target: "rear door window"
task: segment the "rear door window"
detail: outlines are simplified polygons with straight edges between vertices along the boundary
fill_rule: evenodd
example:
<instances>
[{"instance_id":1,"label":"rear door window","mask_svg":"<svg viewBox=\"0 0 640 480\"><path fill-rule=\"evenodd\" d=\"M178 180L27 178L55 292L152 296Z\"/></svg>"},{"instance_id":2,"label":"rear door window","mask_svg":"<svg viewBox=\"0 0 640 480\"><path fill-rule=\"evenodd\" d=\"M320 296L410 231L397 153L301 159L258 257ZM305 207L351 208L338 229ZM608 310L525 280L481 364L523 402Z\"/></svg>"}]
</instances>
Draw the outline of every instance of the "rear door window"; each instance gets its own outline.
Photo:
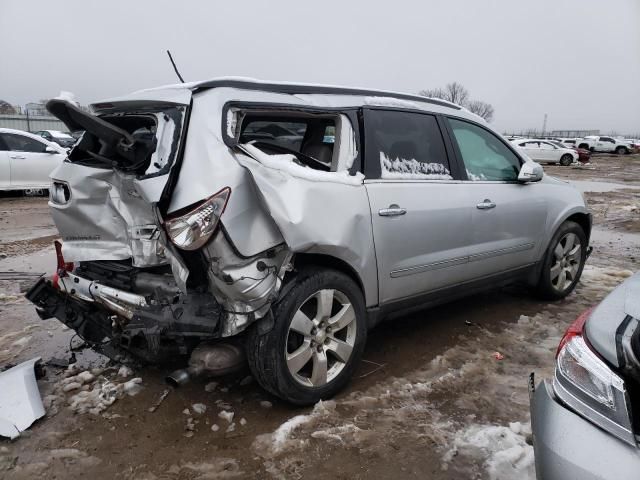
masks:
<instances>
[{"instance_id":1,"label":"rear door window","mask_svg":"<svg viewBox=\"0 0 640 480\"><path fill-rule=\"evenodd\" d=\"M37 153L44 153L46 148L46 144L26 136L8 133L2 133L1 136L9 150L13 151Z\"/></svg>"},{"instance_id":2,"label":"rear door window","mask_svg":"<svg viewBox=\"0 0 640 480\"><path fill-rule=\"evenodd\" d=\"M365 112L366 137L367 175L371 178L417 180L449 180L453 178L442 135L435 116L427 114L399 111L370 109Z\"/></svg>"},{"instance_id":3,"label":"rear door window","mask_svg":"<svg viewBox=\"0 0 640 480\"><path fill-rule=\"evenodd\" d=\"M520 170L521 163L519 157L500 140L496 135L473 123L457 119L449 118L448 120L465 167L468 179L472 181L516 181Z\"/></svg>"},{"instance_id":4,"label":"rear door window","mask_svg":"<svg viewBox=\"0 0 640 480\"><path fill-rule=\"evenodd\" d=\"M282 146L299 152L307 129L307 124L303 122L295 122L283 120L249 120L243 127L240 139L240 143L248 143L252 141L259 141Z\"/></svg>"}]
</instances>

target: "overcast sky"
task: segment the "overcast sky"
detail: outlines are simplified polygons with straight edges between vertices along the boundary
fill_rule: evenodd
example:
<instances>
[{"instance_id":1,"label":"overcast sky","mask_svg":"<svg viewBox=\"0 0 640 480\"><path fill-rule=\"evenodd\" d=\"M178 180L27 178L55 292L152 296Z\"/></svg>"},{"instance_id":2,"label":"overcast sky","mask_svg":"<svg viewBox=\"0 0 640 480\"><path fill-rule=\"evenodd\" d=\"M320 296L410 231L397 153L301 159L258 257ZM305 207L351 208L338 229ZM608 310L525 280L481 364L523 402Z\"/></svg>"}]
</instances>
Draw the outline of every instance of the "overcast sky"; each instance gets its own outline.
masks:
<instances>
[{"instance_id":1,"label":"overcast sky","mask_svg":"<svg viewBox=\"0 0 640 480\"><path fill-rule=\"evenodd\" d=\"M62 89L73 92L82 104L140 89L177 81L164 51L170 48L186 81L229 75L249 76L264 79L339 84L414 92L456 80L465 85L474 97L495 105L494 125L503 131L542 127L544 113L548 113L547 129L592 128L628 133L640 132L640 0L483 0L415 1L395 0L250 1L120 0L99 1L0 0L0 99L19 104L57 95Z\"/></svg>"}]
</instances>

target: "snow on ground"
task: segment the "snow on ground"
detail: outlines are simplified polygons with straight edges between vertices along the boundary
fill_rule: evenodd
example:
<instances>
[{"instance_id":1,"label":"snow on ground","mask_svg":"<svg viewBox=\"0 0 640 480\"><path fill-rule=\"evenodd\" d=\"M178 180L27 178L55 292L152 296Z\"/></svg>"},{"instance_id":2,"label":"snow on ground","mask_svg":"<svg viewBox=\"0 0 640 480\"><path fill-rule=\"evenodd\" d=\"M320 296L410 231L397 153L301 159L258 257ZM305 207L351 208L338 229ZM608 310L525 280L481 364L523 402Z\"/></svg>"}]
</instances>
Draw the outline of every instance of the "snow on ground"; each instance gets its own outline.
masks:
<instances>
[{"instance_id":1,"label":"snow on ground","mask_svg":"<svg viewBox=\"0 0 640 480\"><path fill-rule=\"evenodd\" d=\"M309 413L292 417L272 433L259 436L251 447L263 460L267 471L274 477L303 474L321 465L324 454L335 454L335 446L357 450L363 459L385 457L391 450L409 458L420 458L428 448L437 445L441 468L454 478L470 478L481 472L490 479L501 480L534 478L533 453L529 438L527 375L535 369L538 379L552 375L554 353L561 336L570 323L583 311L596 303L632 272L625 270L587 266L577 292L564 301L547 305L537 315L512 318L510 324L496 332L477 325L475 334L462 335L457 344L432 360L401 377L389 378L362 391L354 391L336 401L320 403ZM500 361L493 356L496 351L505 357Z\"/></svg>"}]
</instances>

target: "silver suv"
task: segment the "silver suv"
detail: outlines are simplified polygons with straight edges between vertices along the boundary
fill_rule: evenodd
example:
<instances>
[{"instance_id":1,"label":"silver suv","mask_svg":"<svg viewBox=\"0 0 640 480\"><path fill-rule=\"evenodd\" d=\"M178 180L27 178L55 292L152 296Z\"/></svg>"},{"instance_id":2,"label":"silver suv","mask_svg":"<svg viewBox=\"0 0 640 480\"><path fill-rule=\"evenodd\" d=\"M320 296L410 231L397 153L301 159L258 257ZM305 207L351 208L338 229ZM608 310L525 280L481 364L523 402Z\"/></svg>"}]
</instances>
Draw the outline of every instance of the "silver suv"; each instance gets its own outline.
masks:
<instances>
[{"instance_id":1,"label":"silver suv","mask_svg":"<svg viewBox=\"0 0 640 480\"><path fill-rule=\"evenodd\" d=\"M86 131L64 163L52 173L50 208L61 237L56 274L35 284L28 294L43 318L57 317L97 350L121 361L136 359L151 363L190 354L191 373L232 366L242 346L254 376L265 389L295 404L308 404L333 395L347 383L363 353L368 329L383 319L515 281L525 281L547 298L558 299L570 293L579 280L588 251L591 217L580 194L564 182L543 175L541 167L527 159L476 115L446 101L390 92L234 79L221 79L142 91L93 105L93 115L64 100L50 100L48 108L72 130Z\"/></svg>"}]
</instances>

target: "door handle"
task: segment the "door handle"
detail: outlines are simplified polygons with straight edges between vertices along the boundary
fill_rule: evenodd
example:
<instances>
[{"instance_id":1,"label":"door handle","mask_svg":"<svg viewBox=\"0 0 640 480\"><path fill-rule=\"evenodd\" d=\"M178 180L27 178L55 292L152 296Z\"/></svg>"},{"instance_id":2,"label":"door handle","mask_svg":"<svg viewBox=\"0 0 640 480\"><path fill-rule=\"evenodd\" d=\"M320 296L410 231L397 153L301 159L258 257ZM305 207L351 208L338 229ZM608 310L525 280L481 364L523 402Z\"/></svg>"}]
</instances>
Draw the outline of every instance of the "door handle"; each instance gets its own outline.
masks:
<instances>
[{"instance_id":1,"label":"door handle","mask_svg":"<svg viewBox=\"0 0 640 480\"><path fill-rule=\"evenodd\" d=\"M23 159L27 158L25 156L17 155L10 155L10 158L15 159Z\"/></svg>"},{"instance_id":2,"label":"door handle","mask_svg":"<svg viewBox=\"0 0 640 480\"><path fill-rule=\"evenodd\" d=\"M489 199L486 199L482 202L477 204L477 208L482 210L486 210L491 209L496 207L496 204Z\"/></svg>"},{"instance_id":3,"label":"door handle","mask_svg":"<svg viewBox=\"0 0 640 480\"><path fill-rule=\"evenodd\" d=\"M387 208L382 209L378 212L380 216L384 216L388 217L393 216L398 216L405 215L407 211L405 208L400 207L396 204L392 204Z\"/></svg>"}]
</instances>

